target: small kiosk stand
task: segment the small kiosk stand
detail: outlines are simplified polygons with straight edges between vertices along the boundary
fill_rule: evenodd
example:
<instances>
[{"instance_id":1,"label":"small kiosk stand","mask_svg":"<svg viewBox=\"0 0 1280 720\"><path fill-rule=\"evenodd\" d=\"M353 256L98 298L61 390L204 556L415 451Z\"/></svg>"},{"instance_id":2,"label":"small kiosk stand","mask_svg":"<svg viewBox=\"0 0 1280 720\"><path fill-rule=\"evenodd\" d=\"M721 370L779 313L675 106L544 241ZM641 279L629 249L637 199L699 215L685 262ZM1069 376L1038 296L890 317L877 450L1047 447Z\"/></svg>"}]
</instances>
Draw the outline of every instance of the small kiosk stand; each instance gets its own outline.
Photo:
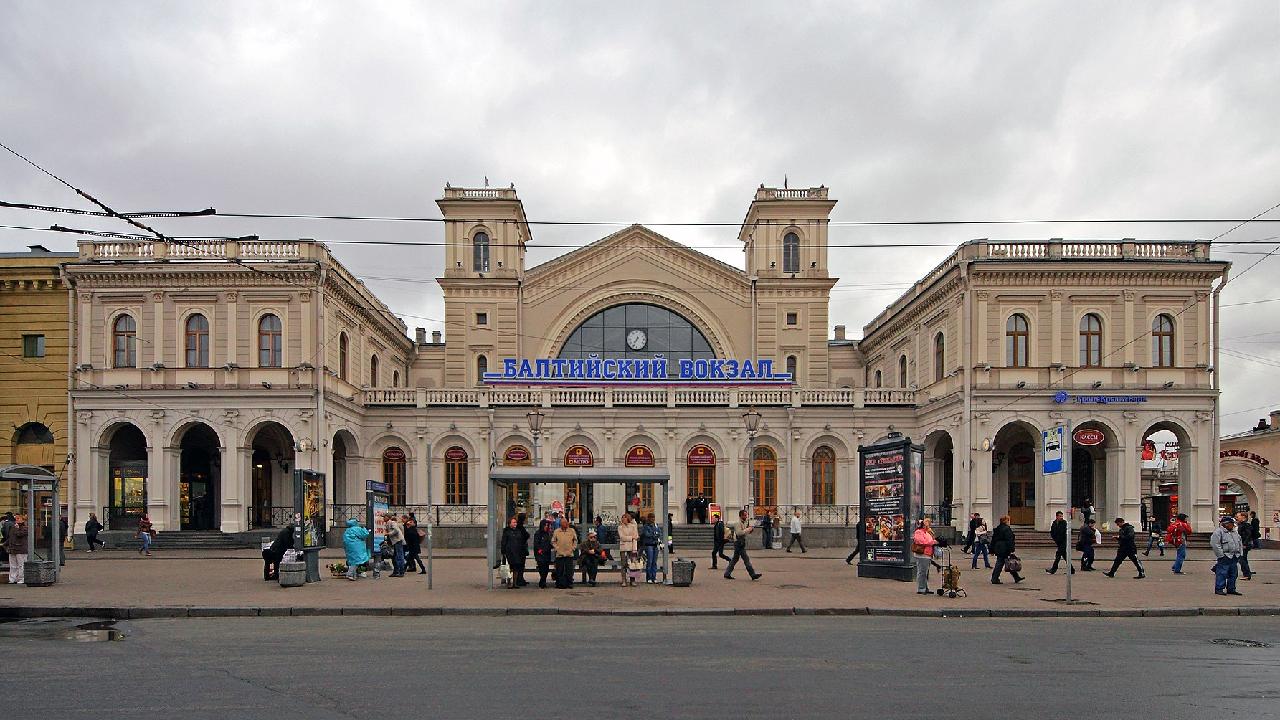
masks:
<instances>
[{"instance_id":1,"label":"small kiosk stand","mask_svg":"<svg viewBox=\"0 0 1280 720\"><path fill-rule=\"evenodd\" d=\"M390 493L388 484L375 481L366 481L366 525L371 531L368 539L371 571L374 578L378 578L381 565L381 546L386 533L386 514L389 510Z\"/></svg>"},{"instance_id":2,"label":"small kiosk stand","mask_svg":"<svg viewBox=\"0 0 1280 720\"><path fill-rule=\"evenodd\" d=\"M858 577L880 578L910 581L914 579L915 568L910 549L914 520L922 514L923 479L922 475L923 449L898 433L891 433L887 439L869 446L859 446L860 488L860 518L865 534L858 565Z\"/></svg>"},{"instance_id":3,"label":"small kiosk stand","mask_svg":"<svg viewBox=\"0 0 1280 720\"><path fill-rule=\"evenodd\" d=\"M48 586L57 582L59 573L59 559L62 555L61 521L60 514L61 506L58 500L59 482L55 474L42 467L26 465L10 465L0 468L0 481L19 483L20 492L26 498L26 514L29 527L27 554L28 559L24 566L25 584L29 586ZM42 559L38 556L35 527L30 527L37 517L37 495L41 493L51 493L52 498L50 516L50 544L48 556Z\"/></svg>"},{"instance_id":4,"label":"small kiosk stand","mask_svg":"<svg viewBox=\"0 0 1280 720\"><path fill-rule=\"evenodd\" d=\"M294 547L301 550L305 567L305 583L318 582L322 579L319 570L319 553L325 543L326 512L325 499L325 475L316 471L296 469L294 473Z\"/></svg>"}]
</instances>

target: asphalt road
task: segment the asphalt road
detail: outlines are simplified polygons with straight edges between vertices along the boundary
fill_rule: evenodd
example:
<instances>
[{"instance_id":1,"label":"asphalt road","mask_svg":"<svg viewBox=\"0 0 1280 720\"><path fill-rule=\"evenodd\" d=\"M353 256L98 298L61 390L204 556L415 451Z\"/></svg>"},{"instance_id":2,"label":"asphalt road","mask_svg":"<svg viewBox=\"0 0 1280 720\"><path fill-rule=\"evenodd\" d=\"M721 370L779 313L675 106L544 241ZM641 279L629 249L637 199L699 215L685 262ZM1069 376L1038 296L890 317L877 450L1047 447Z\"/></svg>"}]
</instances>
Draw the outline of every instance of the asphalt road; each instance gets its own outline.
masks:
<instances>
[{"instance_id":1,"label":"asphalt road","mask_svg":"<svg viewBox=\"0 0 1280 720\"><path fill-rule=\"evenodd\" d=\"M123 641L80 643L65 638L73 623L29 621L0 624L0 651L5 659L5 717L114 718L389 718L773 718L1069 718L1274 718L1280 703L1280 620L1264 617L1143 619L940 619L823 617L593 618L392 618L333 617L150 620L119 623ZM1210 642L1222 638L1265 641L1271 648L1237 647Z\"/></svg>"}]
</instances>

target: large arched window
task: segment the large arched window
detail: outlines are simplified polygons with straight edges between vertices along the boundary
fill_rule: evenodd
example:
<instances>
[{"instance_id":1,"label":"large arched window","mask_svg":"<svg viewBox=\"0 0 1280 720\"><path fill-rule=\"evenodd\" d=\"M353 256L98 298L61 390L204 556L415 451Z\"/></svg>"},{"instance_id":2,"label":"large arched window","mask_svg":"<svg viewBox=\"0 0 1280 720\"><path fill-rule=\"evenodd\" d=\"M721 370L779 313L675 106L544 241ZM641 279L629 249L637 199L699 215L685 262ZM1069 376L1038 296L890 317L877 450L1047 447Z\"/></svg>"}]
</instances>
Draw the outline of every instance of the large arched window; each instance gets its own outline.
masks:
<instances>
[{"instance_id":1,"label":"large arched window","mask_svg":"<svg viewBox=\"0 0 1280 720\"><path fill-rule=\"evenodd\" d=\"M695 445L688 453L686 461L688 495L693 496L701 495L714 503L715 500L716 484L715 480L716 458L714 451L706 445Z\"/></svg>"},{"instance_id":2,"label":"large arched window","mask_svg":"<svg viewBox=\"0 0 1280 720\"><path fill-rule=\"evenodd\" d=\"M934 351L933 355L934 365L934 377L935 381L943 381L945 374L945 339L943 333L940 332L935 335L934 342Z\"/></svg>"},{"instance_id":3,"label":"large arched window","mask_svg":"<svg viewBox=\"0 0 1280 720\"><path fill-rule=\"evenodd\" d=\"M185 366L189 368L205 368L209 366L209 323L205 316L199 313L188 316L185 325Z\"/></svg>"},{"instance_id":4,"label":"large arched window","mask_svg":"<svg viewBox=\"0 0 1280 720\"><path fill-rule=\"evenodd\" d=\"M1152 326L1152 365L1156 367L1174 367L1174 342L1175 338L1173 318L1167 314L1158 314L1154 320Z\"/></svg>"},{"instance_id":5,"label":"large arched window","mask_svg":"<svg viewBox=\"0 0 1280 720\"><path fill-rule=\"evenodd\" d=\"M883 385L883 374L881 370L877 369L874 374L874 388L881 388Z\"/></svg>"},{"instance_id":6,"label":"large arched window","mask_svg":"<svg viewBox=\"0 0 1280 720\"><path fill-rule=\"evenodd\" d=\"M132 368L137 366L136 347L136 322L131 315L124 314L115 319L112 330L113 340L113 367L120 368Z\"/></svg>"},{"instance_id":7,"label":"large arched window","mask_svg":"<svg viewBox=\"0 0 1280 720\"><path fill-rule=\"evenodd\" d=\"M482 354L477 356L476 363L476 384L482 384L484 380L484 376L488 371L488 365L487 356Z\"/></svg>"},{"instance_id":8,"label":"large arched window","mask_svg":"<svg viewBox=\"0 0 1280 720\"><path fill-rule=\"evenodd\" d=\"M258 324L258 335L259 367L272 367L277 368L282 366L282 325L279 317L274 314L266 314L261 317Z\"/></svg>"},{"instance_id":9,"label":"large arched window","mask_svg":"<svg viewBox=\"0 0 1280 720\"><path fill-rule=\"evenodd\" d=\"M833 450L825 445L815 449L812 459L812 505L835 505L835 456Z\"/></svg>"},{"instance_id":10,"label":"large arched window","mask_svg":"<svg viewBox=\"0 0 1280 720\"><path fill-rule=\"evenodd\" d=\"M787 375L790 375L792 382L794 383L798 381L798 363L797 356L793 355L788 355L785 362Z\"/></svg>"},{"instance_id":11,"label":"large arched window","mask_svg":"<svg viewBox=\"0 0 1280 720\"><path fill-rule=\"evenodd\" d=\"M344 332L339 334L339 343L338 374L340 379L346 380L348 376L349 339L346 333Z\"/></svg>"},{"instance_id":12,"label":"large arched window","mask_svg":"<svg viewBox=\"0 0 1280 720\"><path fill-rule=\"evenodd\" d=\"M400 387L400 374L399 370L393 370L392 381L392 387Z\"/></svg>"},{"instance_id":13,"label":"large arched window","mask_svg":"<svg viewBox=\"0 0 1280 720\"><path fill-rule=\"evenodd\" d=\"M902 389L908 387L908 360L906 354L900 356L898 365L899 385Z\"/></svg>"},{"instance_id":14,"label":"large arched window","mask_svg":"<svg viewBox=\"0 0 1280 720\"><path fill-rule=\"evenodd\" d=\"M406 454L401 448L393 446L387 448L382 454L382 471L383 481L388 487L391 505L406 505Z\"/></svg>"},{"instance_id":15,"label":"large arched window","mask_svg":"<svg viewBox=\"0 0 1280 720\"><path fill-rule=\"evenodd\" d=\"M446 450L445 455L446 504L459 505L468 505L468 455L463 448L455 446Z\"/></svg>"},{"instance_id":16,"label":"large arched window","mask_svg":"<svg viewBox=\"0 0 1280 720\"><path fill-rule=\"evenodd\" d=\"M1006 325L1006 367L1027 367L1029 363L1028 355L1029 343L1029 324L1025 315L1019 313L1009 316Z\"/></svg>"},{"instance_id":17,"label":"large arched window","mask_svg":"<svg viewBox=\"0 0 1280 720\"><path fill-rule=\"evenodd\" d=\"M483 231L478 231L473 237L473 271L478 272L488 272L490 263L490 243L488 234Z\"/></svg>"},{"instance_id":18,"label":"large arched window","mask_svg":"<svg viewBox=\"0 0 1280 720\"><path fill-rule=\"evenodd\" d=\"M379 371L379 359L377 355L371 355L369 367L369 387L378 387Z\"/></svg>"},{"instance_id":19,"label":"large arched window","mask_svg":"<svg viewBox=\"0 0 1280 720\"><path fill-rule=\"evenodd\" d=\"M777 503L777 463L776 456L772 449L766 446L756 447L753 454L753 471L755 483L755 497L756 513L762 512L766 509L772 509Z\"/></svg>"},{"instance_id":20,"label":"large arched window","mask_svg":"<svg viewBox=\"0 0 1280 720\"><path fill-rule=\"evenodd\" d=\"M55 470L54 447L54 438L48 427L38 422L28 422L17 429L14 435L12 461L17 464L39 466L49 470Z\"/></svg>"},{"instance_id":21,"label":"large arched window","mask_svg":"<svg viewBox=\"0 0 1280 720\"><path fill-rule=\"evenodd\" d=\"M799 239L796 233L790 232L785 235L783 242L783 271L787 273L797 273L800 269L800 256Z\"/></svg>"},{"instance_id":22,"label":"large arched window","mask_svg":"<svg viewBox=\"0 0 1280 720\"><path fill-rule=\"evenodd\" d=\"M1080 367L1100 367L1102 363L1102 322L1097 314L1089 313L1082 317L1080 324Z\"/></svg>"},{"instance_id":23,"label":"large arched window","mask_svg":"<svg viewBox=\"0 0 1280 720\"><path fill-rule=\"evenodd\" d=\"M584 359L593 354L603 359L634 358L652 358L660 354L668 358L668 371L673 376L679 374L679 364L673 358L710 359L714 356L710 345L703 333L685 318L665 308L642 303L614 306L590 316L570 334L561 349L558 357L566 359Z\"/></svg>"}]
</instances>

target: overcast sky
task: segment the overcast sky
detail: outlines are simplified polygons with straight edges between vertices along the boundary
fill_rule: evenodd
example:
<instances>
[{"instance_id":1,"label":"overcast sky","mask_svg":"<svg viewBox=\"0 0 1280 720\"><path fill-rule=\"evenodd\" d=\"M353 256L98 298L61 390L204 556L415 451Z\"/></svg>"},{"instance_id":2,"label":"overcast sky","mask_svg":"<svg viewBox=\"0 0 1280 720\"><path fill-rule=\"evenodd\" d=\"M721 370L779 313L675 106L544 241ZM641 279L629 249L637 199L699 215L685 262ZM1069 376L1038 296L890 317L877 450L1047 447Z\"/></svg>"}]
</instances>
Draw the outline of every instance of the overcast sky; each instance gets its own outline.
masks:
<instances>
[{"instance_id":1,"label":"overcast sky","mask_svg":"<svg viewBox=\"0 0 1280 720\"><path fill-rule=\"evenodd\" d=\"M826 186L838 200L834 220L1137 218L1248 218L1280 201L1280 2L1044 3L646 3L636 11L589 3L95 3L7 2L0 30L0 140L122 210L215 208L241 212L432 216L443 185L515 184L531 219L641 222L740 221L757 185ZM1244 430L1280 401L1280 302L1223 308L1223 348L1251 357L1223 357L1224 431ZM861 326L950 251L939 249L832 249L832 319L859 335ZM333 245L333 251L409 325L439 329L441 248ZM1229 225L1056 225L913 228L832 227L831 243L961 242L976 237L1212 238ZM440 225L207 219L156 221L169 234L440 241ZM0 156L0 200L86 207L65 188L8 155ZM735 227L656 227L665 234L741 267ZM1278 256L1226 287L1225 304L1280 297ZM125 229L118 224L6 209L0 224ZM583 244L618 228L537 226L534 244ZM38 242L63 251L75 244L65 235L0 229L0 251ZM1276 245L1223 246L1214 252L1244 270ZM1222 239L1262 239L1280 235L1280 223L1254 223ZM567 250L546 248L529 252L532 265Z\"/></svg>"}]
</instances>

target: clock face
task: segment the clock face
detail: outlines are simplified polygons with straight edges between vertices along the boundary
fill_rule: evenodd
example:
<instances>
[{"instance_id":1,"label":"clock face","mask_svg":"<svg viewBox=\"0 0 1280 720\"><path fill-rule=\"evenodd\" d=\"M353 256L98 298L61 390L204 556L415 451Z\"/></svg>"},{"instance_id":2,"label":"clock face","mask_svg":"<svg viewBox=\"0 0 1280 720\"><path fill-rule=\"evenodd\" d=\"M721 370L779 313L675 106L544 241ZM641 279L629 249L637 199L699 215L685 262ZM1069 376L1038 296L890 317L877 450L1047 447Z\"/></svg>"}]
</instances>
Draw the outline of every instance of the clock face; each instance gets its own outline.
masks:
<instances>
[{"instance_id":1,"label":"clock face","mask_svg":"<svg viewBox=\"0 0 1280 720\"><path fill-rule=\"evenodd\" d=\"M626 339L627 344L630 349L638 351L644 349L647 344L647 334L645 330L639 329L635 329L628 332Z\"/></svg>"}]
</instances>

